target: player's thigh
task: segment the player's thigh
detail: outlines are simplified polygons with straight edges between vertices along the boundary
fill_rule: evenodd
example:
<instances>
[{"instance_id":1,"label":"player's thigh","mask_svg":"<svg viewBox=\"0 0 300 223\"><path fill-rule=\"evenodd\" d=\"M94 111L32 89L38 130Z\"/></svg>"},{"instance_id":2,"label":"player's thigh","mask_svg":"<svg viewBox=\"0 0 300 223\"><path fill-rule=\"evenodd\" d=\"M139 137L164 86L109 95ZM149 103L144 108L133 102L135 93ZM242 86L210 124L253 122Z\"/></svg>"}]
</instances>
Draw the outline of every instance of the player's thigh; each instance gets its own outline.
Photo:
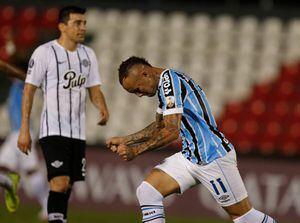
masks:
<instances>
[{"instance_id":1,"label":"player's thigh","mask_svg":"<svg viewBox=\"0 0 300 223\"><path fill-rule=\"evenodd\" d=\"M238 203L248 197L247 192L242 179L238 170L236 160L236 155L234 149L225 156L216 160L209 164L194 169L193 173L199 180L210 192L218 203L223 207L227 207Z\"/></svg>"},{"instance_id":2,"label":"player's thigh","mask_svg":"<svg viewBox=\"0 0 300 223\"><path fill-rule=\"evenodd\" d=\"M85 180L86 172L86 163L85 152L86 142L83 140L75 139L71 139L72 154L71 157L72 157L70 161L71 171L70 179L72 184L77 181L83 181Z\"/></svg>"},{"instance_id":3,"label":"player's thigh","mask_svg":"<svg viewBox=\"0 0 300 223\"><path fill-rule=\"evenodd\" d=\"M153 186L165 197L173 193L182 193L189 188L195 185L196 183L195 179L191 175L188 170L186 166L185 159L180 152L167 158L161 163L156 166L155 167L146 178L145 180Z\"/></svg>"},{"instance_id":4,"label":"player's thigh","mask_svg":"<svg viewBox=\"0 0 300 223\"><path fill-rule=\"evenodd\" d=\"M145 181L146 181L150 184L164 196L162 197L165 197L171 194L176 193L180 193L180 187L176 180L163 171L159 169L154 168L146 178Z\"/></svg>"},{"instance_id":5,"label":"player's thigh","mask_svg":"<svg viewBox=\"0 0 300 223\"><path fill-rule=\"evenodd\" d=\"M70 165L72 157L71 154L71 150L69 140L68 138L57 136L50 136L40 139L40 142L47 168L48 178L49 182L52 178L59 176L70 176L71 174L71 169Z\"/></svg>"}]
</instances>

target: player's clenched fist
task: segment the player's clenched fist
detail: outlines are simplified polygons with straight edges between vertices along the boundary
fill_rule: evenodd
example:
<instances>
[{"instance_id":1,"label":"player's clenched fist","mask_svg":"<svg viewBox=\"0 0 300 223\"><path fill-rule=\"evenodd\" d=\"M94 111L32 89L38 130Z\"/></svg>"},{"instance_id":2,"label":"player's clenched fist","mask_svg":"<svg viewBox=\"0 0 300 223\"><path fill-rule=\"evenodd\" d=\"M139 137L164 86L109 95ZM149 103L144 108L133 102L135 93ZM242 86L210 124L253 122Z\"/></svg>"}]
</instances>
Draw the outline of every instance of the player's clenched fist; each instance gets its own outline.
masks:
<instances>
[{"instance_id":1,"label":"player's clenched fist","mask_svg":"<svg viewBox=\"0 0 300 223\"><path fill-rule=\"evenodd\" d=\"M107 147L110 148L114 145L117 146L121 144L125 144L125 139L122 137L113 137L108 139L107 138L106 143Z\"/></svg>"},{"instance_id":2,"label":"player's clenched fist","mask_svg":"<svg viewBox=\"0 0 300 223\"><path fill-rule=\"evenodd\" d=\"M133 149L130 147L124 144L120 144L117 148L117 153L122 159L126 161L130 161L135 158L136 154L135 154Z\"/></svg>"}]
</instances>

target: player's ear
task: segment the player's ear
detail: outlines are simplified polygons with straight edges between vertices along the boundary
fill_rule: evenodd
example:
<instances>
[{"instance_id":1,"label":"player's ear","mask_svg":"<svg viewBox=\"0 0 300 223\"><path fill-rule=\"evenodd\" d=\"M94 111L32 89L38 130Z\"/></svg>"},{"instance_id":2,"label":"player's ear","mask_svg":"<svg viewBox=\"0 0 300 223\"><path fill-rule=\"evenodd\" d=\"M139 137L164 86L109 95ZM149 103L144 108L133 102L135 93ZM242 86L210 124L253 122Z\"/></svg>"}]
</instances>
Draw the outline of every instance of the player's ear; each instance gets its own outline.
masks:
<instances>
[{"instance_id":1,"label":"player's ear","mask_svg":"<svg viewBox=\"0 0 300 223\"><path fill-rule=\"evenodd\" d=\"M60 32L64 32L65 30L66 25L63 23L59 23L58 26L58 28Z\"/></svg>"}]
</instances>

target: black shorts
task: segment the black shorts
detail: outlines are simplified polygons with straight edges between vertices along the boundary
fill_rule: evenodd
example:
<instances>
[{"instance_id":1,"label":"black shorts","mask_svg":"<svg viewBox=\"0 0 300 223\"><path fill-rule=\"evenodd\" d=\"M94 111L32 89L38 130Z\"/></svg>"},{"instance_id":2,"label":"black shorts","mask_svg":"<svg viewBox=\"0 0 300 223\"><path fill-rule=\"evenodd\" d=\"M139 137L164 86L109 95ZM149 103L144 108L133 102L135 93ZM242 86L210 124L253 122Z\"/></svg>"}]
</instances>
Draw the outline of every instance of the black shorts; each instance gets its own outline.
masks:
<instances>
[{"instance_id":1,"label":"black shorts","mask_svg":"<svg viewBox=\"0 0 300 223\"><path fill-rule=\"evenodd\" d=\"M53 177L60 176L69 176L71 183L78 181L82 181L85 179L86 171L85 166L86 168L85 150L86 142L83 140L75 139L59 136L48 136L39 140L43 153L46 162L48 177L49 182Z\"/></svg>"}]
</instances>

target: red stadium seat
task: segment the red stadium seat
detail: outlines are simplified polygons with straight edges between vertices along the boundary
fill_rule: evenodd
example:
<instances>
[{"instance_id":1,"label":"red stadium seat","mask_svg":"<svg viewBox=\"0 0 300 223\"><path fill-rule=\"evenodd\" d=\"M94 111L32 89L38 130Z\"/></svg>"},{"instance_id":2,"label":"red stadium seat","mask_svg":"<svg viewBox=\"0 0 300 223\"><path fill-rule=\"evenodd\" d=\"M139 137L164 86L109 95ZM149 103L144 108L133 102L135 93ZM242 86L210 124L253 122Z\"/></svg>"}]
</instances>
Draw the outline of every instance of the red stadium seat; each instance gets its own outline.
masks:
<instances>
[{"instance_id":1,"label":"red stadium seat","mask_svg":"<svg viewBox=\"0 0 300 223\"><path fill-rule=\"evenodd\" d=\"M19 11L18 16L18 25L22 26L20 27L32 25L37 25L39 21L38 14L38 12L36 8L32 6L30 6L25 8L24 8Z\"/></svg>"},{"instance_id":2,"label":"red stadium seat","mask_svg":"<svg viewBox=\"0 0 300 223\"><path fill-rule=\"evenodd\" d=\"M253 99L265 99L270 93L272 88L271 84L267 83L268 84L264 84L256 85L254 88L252 96Z\"/></svg>"},{"instance_id":3,"label":"red stadium seat","mask_svg":"<svg viewBox=\"0 0 300 223\"><path fill-rule=\"evenodd\" d=\"M44 11L42 16L41 23L42 27L46 29L56 29L57 27L57 23L58 19L59 9L55 7L51 7Z\"/></svg>"},{"instance_id":4,"label":"red stadium seat","mask_svg":"<svg viewBox=\"0 0 300 223\"><path fill-rule=\"evenodd\" d=\"M299 64L295 63L297 64L291 64L283 66L281 72L281 76L279 78L278 82L284 81L287 80L294 80L299 74Z\"/></svg>"},{"instance_id":5,"label":"red stadium seat","mask_svg":"<svg viewBox=\"0 0 300 223\"><path fill-rule=\"evenodd\" d=\"M0 46L0 59L6 61L8 61L9 57L9 56L6 51L5 46Z\"/></svg>"},{"instance_id":6,"label":"red stadium seat","mask_svg":"<svg viewBox=\"0 0 300 223\"><path fill-rule=\"evenodd\" d=\"M21 30L16 39L16 43L17 47L26 48L28 48L33 47L36 42L38 38L37 32L37 28L33 26L27 26L29 27L25 27Z\"/></svg>"},{"instance_id":7,"label":"red stadium seat","mask_svg":"<svg viewBox=\"0 0 300 223\"><path fill-rule=\"evenodd\" d=\"M0 25L14 25L15 19L15 13L16 15L15 11L16 11L14 7L12 6L5 6L0 8Z\"/></svg>"}]
</instances>

